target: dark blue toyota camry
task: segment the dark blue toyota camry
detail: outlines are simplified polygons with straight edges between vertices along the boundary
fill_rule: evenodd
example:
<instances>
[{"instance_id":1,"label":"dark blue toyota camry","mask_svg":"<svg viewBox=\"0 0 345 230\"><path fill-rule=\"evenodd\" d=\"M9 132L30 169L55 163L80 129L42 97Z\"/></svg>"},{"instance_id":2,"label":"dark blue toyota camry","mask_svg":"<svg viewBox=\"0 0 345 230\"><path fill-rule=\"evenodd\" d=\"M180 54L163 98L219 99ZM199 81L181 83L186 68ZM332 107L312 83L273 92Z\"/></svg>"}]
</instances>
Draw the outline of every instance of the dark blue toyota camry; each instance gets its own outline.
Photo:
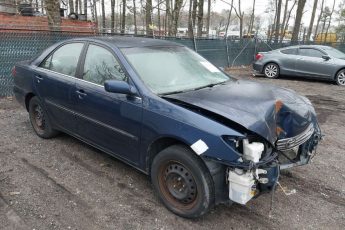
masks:
<instances>
[{"instance_id":1,"label":"dark blue toyota camry","mask_svg":"<svg viewBox=\"0 0 345 230\"><path fill-rule=\"evenodd\" d=\"M204 214L215 205L224 202L235 202L243 205L261 193L274 190L279 178L280 170L308 163L315 153L321 134L313 106L308 99L290 90L248 81L238 80L228 75L196 53L181 45L167 41L143 38L121 37L99 37L67 40L51 46L35 59L18 63L13 69L14 81L14 92L18 101L27 109L32 126L37 135L43 138L52 138L60 132L66 133L128 163L137 169L150 176L154 190L167 208L178 215L189 218L195 218Z\"/></svg>"}]
</instances>

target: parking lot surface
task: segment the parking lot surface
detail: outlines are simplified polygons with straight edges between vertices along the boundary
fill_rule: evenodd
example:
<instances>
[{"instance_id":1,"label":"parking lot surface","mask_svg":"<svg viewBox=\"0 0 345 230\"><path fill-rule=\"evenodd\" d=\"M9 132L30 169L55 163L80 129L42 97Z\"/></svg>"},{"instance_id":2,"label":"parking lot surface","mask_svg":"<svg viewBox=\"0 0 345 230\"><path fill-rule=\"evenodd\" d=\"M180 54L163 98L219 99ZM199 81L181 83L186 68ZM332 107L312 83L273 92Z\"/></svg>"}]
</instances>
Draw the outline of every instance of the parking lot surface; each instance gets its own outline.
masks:
<instances>
[{"instance_id":1,"label":"parking lot surface","mask_svg":"<svg viewBox=\"0 0 345 230\"><path fill-rule=\"evenodd\" d=\"M229 72L241 79L248 79L290 88L309 98L315 106L321 128L325 136L310 165L291 169L282 173L280 180L281 185L275 193L272 212L269 216L271 194L265 194L243 206L235 204L218 206L202 218L194 220L183 219L166 210L154 194L148 177L122 162L67 135L62 134L53 139L45 140L36 136L30 124L26 110L18 105L14 98L0 98L0 229L249 229L345 229L345 149L344 145L345 131L345 88L339 87L329 82L325 82L286 78L272 80L261 77L252 77L249 69L233 69Z\"/></svg>"}]
</instances>

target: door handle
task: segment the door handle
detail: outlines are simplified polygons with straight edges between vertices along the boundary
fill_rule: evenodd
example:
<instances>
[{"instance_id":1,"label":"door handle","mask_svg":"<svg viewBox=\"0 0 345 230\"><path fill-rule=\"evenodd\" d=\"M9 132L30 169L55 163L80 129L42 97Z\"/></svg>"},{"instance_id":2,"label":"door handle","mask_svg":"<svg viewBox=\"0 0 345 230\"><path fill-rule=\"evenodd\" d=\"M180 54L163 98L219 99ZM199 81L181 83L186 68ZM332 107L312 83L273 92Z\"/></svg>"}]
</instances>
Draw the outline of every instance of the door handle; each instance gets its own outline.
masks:
<instances>
[{"instance_id":1,"label":"door handle","mask_svg":"<svg viewBox=\"0 0 345 230\"><path fill-rule=\"evenodd\" d=\"M77 90L76 93L78 94L78 98L81 99L86 96L87 96L87 95L83 89L79 89L81 90Z\"/></svg>"},{"instance_id":2,"label":"door handle","mask_svg":"<svg viewBox=\"0 0 345 230\"><path fill-rule=\"evenodd\" d=\"M37 75L35 76L37 83L40 83L41 80L42 82L43 78L43 77Z\"/></svg>"}]
</instances>

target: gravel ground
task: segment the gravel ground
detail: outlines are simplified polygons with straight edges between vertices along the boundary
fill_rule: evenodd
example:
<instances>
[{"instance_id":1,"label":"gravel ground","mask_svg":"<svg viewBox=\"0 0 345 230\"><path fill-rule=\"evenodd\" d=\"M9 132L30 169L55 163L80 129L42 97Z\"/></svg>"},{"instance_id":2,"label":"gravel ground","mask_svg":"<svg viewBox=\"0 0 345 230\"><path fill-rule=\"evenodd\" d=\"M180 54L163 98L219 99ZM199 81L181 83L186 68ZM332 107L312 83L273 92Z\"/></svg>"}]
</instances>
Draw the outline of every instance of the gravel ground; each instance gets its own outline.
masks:
<instances>
[{"instance_id":1,"label":"gravel ground","mask_svg":"<svg viewBox=\"0 0 345 230\"><path fill-rule=\"evenodd\" d=\"M345 229L345 149L344 145L345 129L345 89L327 82L287 79L270 80L260 77L253 78L249 69L233 69L229 71L240 78L254 80L291 88L308 97L316 108L322 130L326 136L318 149L318 153L310 165L283 172L280 181L281 185L275 193L273 211L269 216L271 194L265 194L243 206L239 205L219 205L203 218L195 220L182 219L167 211L153 194L150 183L147 177L129 166L69 136L63 134L54 139L44 140L35 135L30 125L27 112L10 98L0 99L0 125L1 129L0 148L0 229L249 229Z\"/></svg>"}]
</instances>

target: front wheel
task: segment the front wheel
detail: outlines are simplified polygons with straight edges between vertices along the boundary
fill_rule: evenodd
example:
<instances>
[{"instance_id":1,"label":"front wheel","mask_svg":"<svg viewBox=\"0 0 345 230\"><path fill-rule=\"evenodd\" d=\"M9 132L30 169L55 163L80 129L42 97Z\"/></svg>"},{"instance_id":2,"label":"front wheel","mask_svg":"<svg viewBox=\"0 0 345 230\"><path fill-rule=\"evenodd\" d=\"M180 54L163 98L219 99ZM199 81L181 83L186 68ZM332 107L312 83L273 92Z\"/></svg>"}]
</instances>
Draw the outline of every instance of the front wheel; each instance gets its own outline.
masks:
<instances>
[{"instance_id":1,"label":"front wheel","mask_svg":"<svg viewBox=\"0 0 345 230\"><path fill-rule=\"evenodd\" d=\"M273 63L269 63L265 65L264 70L264 75L268 78L278 78L280 73L279 72L279 66L277 64Z\"/></svg>"},{"instance_id":2,"label":"front wheel","mask_svg":"<svg viewBox=\"0 0 345 230\"><path fill-rule=\"evenodd\" d=\"M169 210L178 215L187 218L196 218L201 216L207 212L213 206L215 201L214 186L212 178L207 167L201 159L187 147L180 145L173 145L160 152L154 159L151 168L151 177L154 189L163 203Z\"/></svg>"},{"instance_id":3,"label":"front wheel","mask_svg":"<svg viewBox=\"0 0 345 230\"><path fill-rule=\"evenodd\" d=\"M41 103L39 99L36 96L32 98L31 99L29 103L29 116L31 124L35 132L39 137L47 139L55 136L59 133L57 131L53 129L48 116Z\"/></svg>"},{"instance_id":4,"label":"front wheel","mask_svg":"<svg viewBox=\"0 0 345 230\"><path fill-rule=\"evenodd\" d=\"M336 81L337 85L344 86L345 86L345 69L340 71L339 71L336 77Z\"/></svg>"}]
</instances>

